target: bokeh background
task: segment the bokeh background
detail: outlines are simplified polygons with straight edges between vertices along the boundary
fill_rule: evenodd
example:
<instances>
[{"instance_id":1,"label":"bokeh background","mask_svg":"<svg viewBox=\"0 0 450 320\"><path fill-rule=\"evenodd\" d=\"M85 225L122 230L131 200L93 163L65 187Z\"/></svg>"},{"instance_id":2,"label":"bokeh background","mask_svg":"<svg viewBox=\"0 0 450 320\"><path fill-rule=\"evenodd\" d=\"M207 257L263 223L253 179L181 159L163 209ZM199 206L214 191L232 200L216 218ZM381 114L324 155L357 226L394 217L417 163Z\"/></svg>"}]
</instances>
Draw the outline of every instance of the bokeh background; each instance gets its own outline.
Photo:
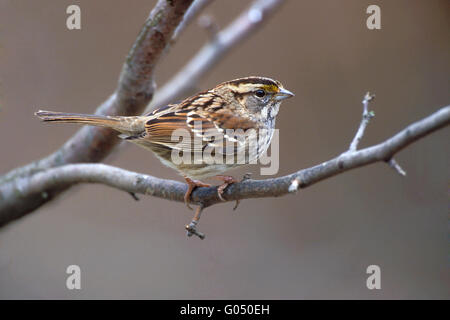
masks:
<instances>
[{"instance_id":1,"label":"bokeh background","mask_svg":"<svg viewBox=\"0 0 450 320\"><path fill-rule=\"evenodd\" d=\"M232 202L208 208L198 228L207 234L205 241L185 237L184 226L193 217L183 204L144 196L137 203L126 193L101 185L83 185L72 189L55 201L0 229L0 298L73 298L297 299L310 298L348 299L450 298L448 212L449 162L449 131L448 127L413 144L396 157L408 174L404 179L386 165L381 163L351 171L285 197L243 201L235 213ZM234 50L204 77L198 85L199 90L209 88L222 81L249 75L265 75L281 80L297 96L283 104L277 123L280 133L280 176L319 163L342 153L347 148L360 122L362 97L368 90L378 95L372 107L376 114L369 126L361 147L377 143L450 102L450 2L446 0L418 0L378 1L290 0L257 33ZM62 111L90 113L114 90L124 58L155 1L144 0L124 1L48 1L0 0L0 174L45 156L57 148L77 130L76 125L45 126L32 115L39 107ZM193 23L157 67L157 82L161 87L208 39L208 33ZM161 165L151 153L130 144L109 157L105 162L127 169L172 179L180 179L173 171ZM205 10L220 27L226 26L250 1L217 1ZM66 30L66 6L79 4L82 11L82 31ZM366 28L366 9L371 3L381 6L382 30L371 31ZM81 290L66 290L67 265L78 264L82 271ZM373 264L381 267L381 290L367 290L366 285L366 267ZM238 177L249 170L258 178L258 166L235 172Z\"/></svg>"}]
</instances>

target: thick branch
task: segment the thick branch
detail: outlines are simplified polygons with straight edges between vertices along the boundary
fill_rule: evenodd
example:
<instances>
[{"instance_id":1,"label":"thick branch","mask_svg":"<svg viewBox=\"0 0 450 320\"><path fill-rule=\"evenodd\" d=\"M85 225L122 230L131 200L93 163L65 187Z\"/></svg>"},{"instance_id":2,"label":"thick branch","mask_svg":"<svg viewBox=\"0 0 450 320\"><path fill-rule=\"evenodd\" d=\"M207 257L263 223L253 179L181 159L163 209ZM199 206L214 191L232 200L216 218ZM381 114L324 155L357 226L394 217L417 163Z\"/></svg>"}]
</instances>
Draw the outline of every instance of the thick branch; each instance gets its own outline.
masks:
<instances>
[{"instance_id":1,"label":"thick branch","mask_svg":"<svg viewBox=\"0 0 450 320\"><path fill-rule=\"evenodd\" d=\"M27 203L20 200L24 198L36 197L47 198L51 196L49 191L77 183L100 183L129 192L150 195L170 200L182 202L187 186L183 183L175 181L162 179L125 170L102 164L73 164L43 171L30 177L24 177L0 186L0 224L4 224L15 218L15 212L20 212ZM379 144L357 151L344 153L333 159L313 167L301 170L286 176L263 180L248 180L230 185L226 190L223 196L229 201L251 198L276 197L290 193L346 171L380 161L389 161L395 154L412 143L429 134L450 124L450 105L421 120L410 125L392 137ZM193 203L200 204L203 208L222 202L219 198L215 187L196 189L192 195Z\"/></svg>"}]
</instances>

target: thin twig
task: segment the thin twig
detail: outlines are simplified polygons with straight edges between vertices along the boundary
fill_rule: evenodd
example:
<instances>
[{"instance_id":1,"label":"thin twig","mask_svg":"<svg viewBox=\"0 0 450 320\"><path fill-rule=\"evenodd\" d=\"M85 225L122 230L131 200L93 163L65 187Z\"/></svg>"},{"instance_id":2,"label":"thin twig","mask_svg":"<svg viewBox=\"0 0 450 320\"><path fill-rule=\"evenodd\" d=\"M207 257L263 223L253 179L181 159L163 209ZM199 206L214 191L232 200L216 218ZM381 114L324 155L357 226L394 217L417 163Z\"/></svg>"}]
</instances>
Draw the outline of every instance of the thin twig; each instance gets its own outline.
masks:
<instances>
[{"instance_id":1,"label":"thin twig","mask_svg":"<svg viewBox=\"0 0 450 320\"><path fill-rule=\"evenodd\" d=\"M391 159L387 161L388 165L392 168L399 174L402 176L406 176L406 173L397 162L394 158L391 158Z\"/></svg>"},{"instance_id":2,"label":"thin twig","mask_svg":"<svg viewBox=\"0 0 450 320\"><path fill-rule=\"evenodd\" d=\"M201 239L205 239L205 234L197 230L197 226L199 222L201 215L202 212L204 208L203 205L199 205L196 210L195 214L191 222L187 225L185 227L187 234L188 237L192 237L190 236L195 235Z\"/></svg>"},{"instance_id":3,"label":"thin twig","mask_svg":"<svg viewBox=\"0 0 450 320\"><path fill-rule=\"evenodd\" d=\"M129 192L129 193L131 196L135 201L139 201L140 200L138 196L137 198L137 195L133 192Z\"/></svg>"},{"instance_id":4,"label":"thin twig","mask_svg":"<svg viewBox=\"0 0 450 320\"><path fill-rule=\"evenodd\" d=\"M171 42L172 43L173 43L179 38L181 34L192 21L198 16L200 12L202 12L204 8L211 4L214 0L194 0L194 1L187 11L182 21L175 30L172 37Z\"/></svg>"},{"instance_id":5,"label":"thin twig","mask_svg":"<svg viewBox=\"0 0 450 320\"><path fill-rule=\"evenodd\" d=\"M373 111L369 111L369 104L375 97L376 96L367 92L362 102L363 106L362 120L355 136L350 145L348 152L353 152L357 150L358 145L360 142L364 134L366 128L370 121L374 116L374 112Z\"/></svg>"},{"instance_id":6,"label":"thin twig","mask_svg":"<svg viewBox=\"0 0 450 320\"><path fill-rule=\"evenodd\" d=\"M349 149L343 154L355 152L363 136L364 136L365 130L370 121L375 115L373 111L369 111L369 104L376 96L367 92L362 102L363 106L363 110L362 119L359 127L355 136L350 145ZM390 159L386 161L390 167L394 169L396 172L402 176L406 176L406 173L397 162L394 158L390 158Z\"/></svg>"}]
</instances>

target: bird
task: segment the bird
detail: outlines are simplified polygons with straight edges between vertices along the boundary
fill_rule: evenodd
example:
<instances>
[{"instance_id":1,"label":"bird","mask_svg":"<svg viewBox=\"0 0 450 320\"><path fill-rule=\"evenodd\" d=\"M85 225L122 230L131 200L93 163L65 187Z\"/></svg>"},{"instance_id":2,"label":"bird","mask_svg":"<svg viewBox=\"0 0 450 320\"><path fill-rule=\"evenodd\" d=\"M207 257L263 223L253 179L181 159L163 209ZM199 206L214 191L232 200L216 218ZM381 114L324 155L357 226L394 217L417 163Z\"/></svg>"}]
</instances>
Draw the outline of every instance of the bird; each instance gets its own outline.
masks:
<instances>
[{"instance_id":1,"label":"bird","mask_svg":"<svg viewBox=\"0 0 450 320\"><path fill-rule=\"evenodd\" d=\"M275 121L282 101L295 95L283 87L280 81L261 76L249 76L221 83L213 88L199 93L185 99L178 103L170 104L156 109L147 114L139 116L111 116L56 112L40 110L34 114L46 122L73 123L110 128L120 133L119 137L152 151L163 164L177 171L185 180L188 186L184 198L185 204L189 207L193 190L198 187L211 187L200 180L214 176L223 182L218 188L218 197L224 201L223 194L227 186L238 181L231 176L222 174L231 169L253 163L269 148L275 128Z\"/></svg>"}]
</instances>

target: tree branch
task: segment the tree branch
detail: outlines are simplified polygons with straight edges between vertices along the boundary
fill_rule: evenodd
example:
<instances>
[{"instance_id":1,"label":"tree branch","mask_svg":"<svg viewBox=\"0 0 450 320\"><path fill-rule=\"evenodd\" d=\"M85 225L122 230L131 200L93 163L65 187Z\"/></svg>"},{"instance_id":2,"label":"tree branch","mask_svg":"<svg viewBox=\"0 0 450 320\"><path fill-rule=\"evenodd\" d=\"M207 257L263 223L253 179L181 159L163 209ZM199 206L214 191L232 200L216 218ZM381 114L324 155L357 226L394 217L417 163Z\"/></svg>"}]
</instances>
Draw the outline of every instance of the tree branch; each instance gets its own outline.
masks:
<instances>
[{"instance_id":1,"label":"tree branch","mask_svg":"<svg viewBox=\"0 0 450 320\"><path fill-rule=\"evenodd\" d=\"M169 200L183 202L183 198L187 188L186 184L171 180L166 180L133 172L103 164L71 164L40 172L29 177L23 177L0 186L0 224L4 224L14 219L14 212L23 210L22 206L27 206L27 201L20 200L33 197L49 198L49 191L78 183L101 183L128 192L149 195ZM239 200L253 198L276 197L288 194L349 170L380 161L389 161L394 155L407 146L425 136L450 124L450 106L446 106L425 118L410 125L395 135L381 143L361 150L344 153L335 158L310 168L300 170L289 175L272 179L258 180L247 179L229 186L223 194L227 201ZM218 196L216 187L198 188L192 193L192 202L201 206L202 209L222 202ZM195 224L194 229L188 230L195 234Z\"/></svg>"}]
</instances>

